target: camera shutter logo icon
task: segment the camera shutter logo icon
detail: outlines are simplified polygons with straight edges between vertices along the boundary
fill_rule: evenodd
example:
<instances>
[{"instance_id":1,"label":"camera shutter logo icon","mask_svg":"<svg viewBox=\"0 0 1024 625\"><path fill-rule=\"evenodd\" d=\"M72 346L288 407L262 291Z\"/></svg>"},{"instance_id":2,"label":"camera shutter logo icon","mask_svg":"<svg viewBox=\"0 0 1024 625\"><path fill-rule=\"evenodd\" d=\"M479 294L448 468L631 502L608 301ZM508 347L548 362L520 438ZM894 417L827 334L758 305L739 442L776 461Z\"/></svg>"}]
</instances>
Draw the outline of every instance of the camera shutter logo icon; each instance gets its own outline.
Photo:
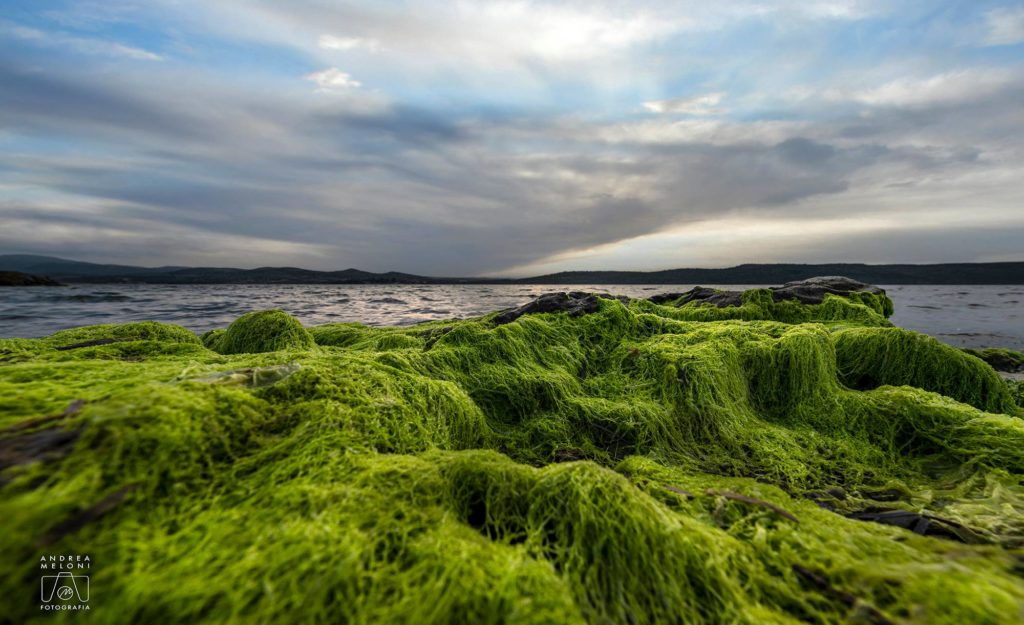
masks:
<instances>
[{"instance_id":1,"label":"camera shutter logo icon","mask_svg":"<svg viewBox=\"0 0 1024 625\"><path fill-rule=\"evenodd\" d=\"M77 601L81 603L89 602L89 576L75 575L66 571L50 576L42 576L41 581L41 602L46 603L51 603L55 601Z\"/></svg>"}]
</instances>

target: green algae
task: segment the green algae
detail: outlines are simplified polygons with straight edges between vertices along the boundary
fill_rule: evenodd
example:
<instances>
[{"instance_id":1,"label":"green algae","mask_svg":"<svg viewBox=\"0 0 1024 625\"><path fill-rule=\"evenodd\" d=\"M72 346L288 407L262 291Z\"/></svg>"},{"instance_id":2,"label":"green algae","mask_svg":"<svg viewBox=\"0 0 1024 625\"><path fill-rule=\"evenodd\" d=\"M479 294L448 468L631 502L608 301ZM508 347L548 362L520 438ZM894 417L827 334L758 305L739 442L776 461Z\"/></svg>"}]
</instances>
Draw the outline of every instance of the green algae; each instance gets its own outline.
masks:
<instances>
[{"instance_id":1,"label":"green algae","mask_svg":"<svg viewBox=\"0 0 1024 625\"><path fill-rule=\"evenodd\" d=\"M17 460L0 472L3 569L0 591L12 621L73 620L82 616L38 611L38 557L47 553L87 553L93 559L91 619L106 623L287 622L400 623L1016 623L1024 613L1024 425L1012 392L984 362L921 335L889 327L885 299L829 297L820 306L770 301L756 292L732 309L602 300L599 312L574 318L558 313L530 315L496 327L490 317L393 329L334 323L305 330L278 311L245 316L223 332L197 337L175 326L85 328L39 340L0 341L0 458ZM928 515L964 532L965 542L846 517L878 508ZM74 442L31 457L4 454L25 434L73 433ZM56 348L100 339L119 341L64 350ZM79 398L80 409L61 412Z\"/></svg>"},{"instance_id":2,"label":"green algae","mask_svg":"<svg viewBox=\"0 0 1024 625\"><path fill-rule=\"evenodd\" d=\"M845 296L826 294L821 304L803 304L794 300L774 300L770 289L751 289L743 293L741 306L720 307L699 301L688 302L677 308L671 305L678 302L666 302L674 310L666 312L664 304L660 306L646 302L635 302L645 308L658 306L659 314L678 319L698 321L715 321L732 319L753 320L771 320L789 323L820 322L845 322L870 326L890 326L888 318L894 312L893 303L886 295L866 292L853 292Z\"/></svg>"},{"instance_id":3,"label":"green algae","mask_svg":"<svg viewBox=\"0 0 1024 625\"><path fill-rule=\"evenodd\" d=\"M211 330L204 333L200 336L200 341L206 348L217 352L217 347L220 341L226 332L226 329L214 329L216 330Z\"/></svg>"},{"instance_id":4,"label":"green algae","mask_svg":"<svg viewBox=\"0 0 1024 625\"><path fill-rule=\"evenodd\" d=\"M1024 409L1024 380L1007 380L1006 383L1014 400L1018 407Z\"/></svg>"},{"instance_id":5,"label":"green algae","mask_svg":"<svg viewBox=\"0 0 1024 625\"><path fill-rule=\"evenodd\" d=\"M1013 372L1024 372L1024 353L1017 351L1001 348L994 348L993 347L980 349L972 348L965 348L963 351L981 359L998 371Z\"/></svg>"},{"instance_id":6,"label":"green algae","mask_svg":"<svg viewBox=\"0 0 1024 625\"><path fill-rule=\"evenodd\" d=\"M116 342L125 341L148 340L167 343L199 344L199 339L191 331L176 325L147 321L122 324L108 324L89 326L60 331L41 340L45 345L60 349L92 341L108 339Z\"/></svg>"},{"instance_id":7,"label":"green algae","mask_svg":"<svg viewBox=\"0 0 1024 625\"><path fill-rule=\"evenodd\" d=\"M837 351L843 383L854 388L868 388L883 385L908 385L935 391L981 409L996 412L1015 412L1015 405L1007 387L998 374L989 366L979 359L922 334L897 328L858 328L840 331L835 334Z\"/></svg>"},{"instance_id":8,"label":"green algae","mask_svg":"<svg viewBox=\"0 0 1024 625\"><path fill-rule=\"evenodd\" d=\"M248 313L233 322L222 335L214 331L203 336L204 343L209 343L210 348L222 354L236 354L270 352L288 349L301 349L310 347L313 343L313 338L309 333L295 318L280 310L269 310Z\"/></svg>"}]
</instances>

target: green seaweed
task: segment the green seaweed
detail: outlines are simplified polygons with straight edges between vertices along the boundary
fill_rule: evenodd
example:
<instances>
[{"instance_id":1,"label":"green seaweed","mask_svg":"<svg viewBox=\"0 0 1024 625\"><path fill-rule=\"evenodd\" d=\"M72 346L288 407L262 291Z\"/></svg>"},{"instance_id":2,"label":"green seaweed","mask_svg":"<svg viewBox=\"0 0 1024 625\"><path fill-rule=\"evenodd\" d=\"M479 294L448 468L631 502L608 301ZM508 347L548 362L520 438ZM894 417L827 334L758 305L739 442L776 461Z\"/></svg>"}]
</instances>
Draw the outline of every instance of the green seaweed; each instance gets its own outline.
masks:
<instances>
[{"instance_id":1,"label":"green seaweed","mask_svg":"<svg viewBox=\"0 0 1024 625\"><path fill-rule=\"evenodd\" d=\"M990 347L981 349L973 348L963 348L965 352L981 359L998 371L1015 372L1020 371L1024 371L1024 353L1017 351L1001 348Z\"/></svg>"},{"instance_id":2,"label":"green seaweed","mask_svg":"<svg viewBox=\"0 0 1024 625\"><path fill-rule=\"evenodd\" d=\"M220 341L227 331L224 329L216 329L205 332L200 336L200 340L205 347L213 351L218 351L218 346Z\"/></svg>"},{"instance_id":3,"label":"green seaweed","mask_svg":"<svg viewBox=\"0 0 1024 625\"><path fill-rule=\"evenodd\" d=\"M307 330L281 311L253 312L201 339L184 329L160 324L86 327L37 340L0 340L0 514L4 519L0 590L11 622L71 621L87 615L39 610L39 556L52 553L86 553L92 558L90 619L105 623L826 623L1017 623L1024 612L1024 423L1013 390L982 361L924 336L890 326L885 296L828 297L820 306L773 301L755 290L737 307L675 306L604 298L593 315L531 314L500 326L487 317L395 328L333 323ZM880 509L921 516L947 532L926 534L847 517ZM101 339L116 341L57 349Z\"/></svg>"},{"instance_id":4,"label":"green seaweed","mask_svg":"<svg viewBox=\"0 0 1024 625\"><path fill-rule=\"evenodd\" d=\"M1020 380L1007 380L1006 383L1014 400L1018 407L1024 409L1024 379Z\"/></svg>"},{"instance_id":5,"label":"green seaweed","mask_svg":"<svg viewBox=\"0 0 1024 625\"><path fill-rule=\"evenodd\" d=\"M283 311L275 309L244 314L232 323L221 336L215 331L204 336L204 341L209 341L216 352L223 354L236 354L270 352L288 349L303 349L313 345L313 338L300 322Z\"/></svg>"},{"instance_id":6,"label":"green seaweed","mask_svg":"<svg viewBox=\"0 0 1024 625\"><path fill-rule=\"evenodd\" d=\"M720 307L708 303L697 301L689 302L675 308L672 301L660 306L647 302L634 302L645 309L658 310L658 314L682 320L703 321L716 321L733 319L750 320L771 320L789 323L820 322L824 323L843 322L869 326L891 326L887 318L893 314L893 303L886 295L863 292L854 292L846 296L826 294L821 304L803 304L794 300L774 301L770 289L752 289L743 293L741 306Z\"/></svg>"},{"instance_id":7,"label":"green seaweed","mask_svg":"<svg viewBox=\"0 0 1024 625\"><path fill-rule=\"evenodd\" d=\"M995 412L1014 412L1014 403L1004 382L992 368L980 360L926 335L898 328L858 328L839 331L835 336L842 380L847 385L856 388L869 388L881 385L908 385L935 391L984 410Z\"/></svg>"}]
</instances>

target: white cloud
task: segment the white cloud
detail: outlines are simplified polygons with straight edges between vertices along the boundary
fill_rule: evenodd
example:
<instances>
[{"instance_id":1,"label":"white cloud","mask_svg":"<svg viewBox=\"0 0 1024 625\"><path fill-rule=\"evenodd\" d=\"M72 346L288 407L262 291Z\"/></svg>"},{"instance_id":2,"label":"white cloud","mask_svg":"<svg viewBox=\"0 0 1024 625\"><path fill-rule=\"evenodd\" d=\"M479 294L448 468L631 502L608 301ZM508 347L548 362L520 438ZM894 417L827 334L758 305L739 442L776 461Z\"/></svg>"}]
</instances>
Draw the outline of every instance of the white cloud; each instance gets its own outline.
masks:
<instances>
[{"instance_id":1,"label":"white cloud","mask_svg":"<svg viewBox=\"0 0 1024 625\"><path fill-rule=\"evenodd\" d=\"M985 41L988 45L1011 45L1024 43L1024 6L1019 7L1008 7L994 9L986 13L986 19L988 31Z\"/></svg>"},{"instance_id":2,"label":"white cloud","mask_svg":"<svg viewBox=\"0 0 1024 625\"><path fill-rule=\"evenodd\" d=\"M702 143L712 145L728 145L748 143L771 144L779 143L794 136L805 136L811 133L811 123L802 121L789 121L767 120L740 122L709 118L670 119L660 118L639 122L600 126L592 130L596 137L611 144L638 144L657 145L679 143Z\"/></svg>"},{"instance_id":3,"label":"white cloud","mask_svg":"<svg viewBox=\"0 0 1024 625\"><path fill-rule=\"evenodd\" d=\"M643 103L645 109L651 112L664 114L665 113L696 115L718 115L724 113L724 109L716 108L726 94L721 92L715 92L692 97L647 101Z\"/></svg>"},{"instance_id":4,"label":"white cloud","mask_svg":"<svg viewBox=\"0 0 1024 625\"><path fill-rule=\"evenodd\" d=\"M520 2L495 4L476 15L469 11L470 16L481 23L492 36L497 35L511 47L543 59L554 61L592 58L666 36L678 30L688 23L686 19L673 19L642 12L629 15L617 15L595 11L583 12L569 8L547 6L543 8ZM506 20L518 26L506 30L500 26Z\"/></svg>"},{"instance_id":5,"label":"white cloud","mask_svg":"<svg viewBox=\"0 0 1024 625\"><path fill-rule=\"evenodd\" d=\"M342 37L331 35L321 35L318 41L319 48L329 50L335 50L348 51L362 48L372 52L377 52L380 48L380 42L375 39L362 38L358 37Z\"/></svg>"},{"instance_id":6,"label":"white cloud","mask_svg":"<svg viewBox=\"0 0 1024 625\"><path fill-rule=\"evenodd\" d=\"M833 101L854 101L871 106L888 107L917 107L943 103L975 100L991 95L1013 82L1013 75L1008 71L987 69L971 69L939 74L925 78L903 78L894 80L877 87L862 89L828 89L823 94L825 99Z\"/></svg>"},{"instance_id":7,"label":"white cloud","mask_svg":"<svg viewBox=\"0 0 1024 625\"><path fill-rule=\"evenodd\" d=\"M316 91L321 92L328 92L340 90L345 90L360 87L361 83L355 80L347 73L335 67L331 67L323 70L305 75L304 78L313 82L317 85Z\"/></svg>"},{"instance_id":8,"label":"white cloud","mask_svg":"<svg viewBox=\"0 0 1024 625\"><path fill-rule=\"evenodd\" d=\"M6 35L19 40L32 43L38 46L64 48L80 53L123 57L139 60L158 61L164 59L160 55L143 49L103 39L78 37L57 31L45 31L10 22L0 21L0 35Z\"/></svg>"}]
</instances>

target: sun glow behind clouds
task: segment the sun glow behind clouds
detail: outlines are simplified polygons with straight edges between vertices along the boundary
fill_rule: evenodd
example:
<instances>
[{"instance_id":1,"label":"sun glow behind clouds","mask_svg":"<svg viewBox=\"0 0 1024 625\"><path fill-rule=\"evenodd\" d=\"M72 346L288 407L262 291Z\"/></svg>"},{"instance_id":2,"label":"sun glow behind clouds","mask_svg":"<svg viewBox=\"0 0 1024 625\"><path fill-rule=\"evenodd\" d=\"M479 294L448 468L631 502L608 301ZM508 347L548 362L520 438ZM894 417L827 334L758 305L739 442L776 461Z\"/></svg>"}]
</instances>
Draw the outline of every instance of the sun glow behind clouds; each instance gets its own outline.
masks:
<instances>
[{"instance_id":1,"label":"sun glow behind clouds","mask_svg":"<svg viewBox=\"0 0 1024 625\"><path fill-rule=\"evenodd\" d=\"M758 262L782 262L794 248L804 244L809 239L841 232L848 236L876 233L900 227L898 220L890 217L842 219L790 219L760 220L747 217L728 217L676 227L665 231L582 250L573 251L547 258L542 262L515 267L497 275L518 276L540 275L573 269L582 270L655 270L682 266L723 267L737 264L735 250L743 249Z\"/></svg>"},{"instance_id":2,"label":"sun glow behind clouds","mask_svg":"<svg viewBox=\"0 0 1024 625\"><path fill-rule=\"evenodd\" d=\"M339 90L345 90L360 87L361 83L355 80L347 73L335 67L307 74L305 78L315 83L319 92L329 92Z\"/></svg>"},{"instance_id":3,"label":"sun glow behind clouds","mask_svg":"<svg viewBox=\"0 0 1024 625\"><path fill-rule=\"evenodd\" d=\"M648 101L643 103L644 108L651 112L658 113L671 113L695 115L718 115L724 113L726 109L716 108L721 101L725 97L725 93L717 92L702 95L664 100L658 100Z\"/></svg>"}]
</instances>

